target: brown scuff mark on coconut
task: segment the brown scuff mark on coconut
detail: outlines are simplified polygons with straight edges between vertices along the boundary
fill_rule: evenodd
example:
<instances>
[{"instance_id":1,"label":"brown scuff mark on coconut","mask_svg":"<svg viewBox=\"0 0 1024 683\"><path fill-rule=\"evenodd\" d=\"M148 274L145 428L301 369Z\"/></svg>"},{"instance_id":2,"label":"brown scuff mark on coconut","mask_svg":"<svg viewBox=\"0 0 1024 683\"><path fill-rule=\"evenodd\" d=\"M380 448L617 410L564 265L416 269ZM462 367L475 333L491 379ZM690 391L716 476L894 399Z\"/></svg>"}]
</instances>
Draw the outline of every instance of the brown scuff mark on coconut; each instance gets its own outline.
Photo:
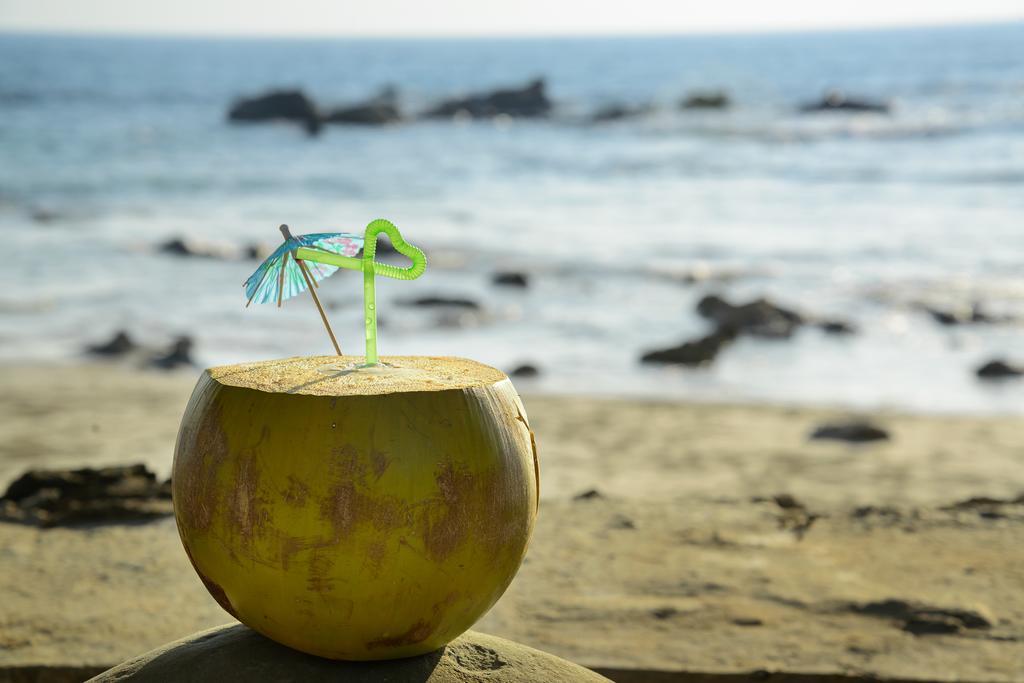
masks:
<instances>
[{"instance_id":1,"label":"brown scuff mark on coconut","mask_svg":"<svg viewBox=\"0 0 1024 683\"><path fill-rule=\"evenodd\" d=\"M376 577L379 573L384 560L387 554L387 548L384 540L375 540L366 546L366 559Z\"/></svg>"},{"instance_id":2,"label":"brown scuff mark on coconut","mask_svg":"<svg viewBox=\"0 0 1024 683\"><path fill-rule=\"evenodd\" d=\"M394 496L386 495L369 495L359 489L367 486L370 467L353 446L347 445L336 450L329 474L331 481L327 493L320 501L320 517L331 524L335 543L349 536L357 524L371 523L377 531L387 531L401 526L409 517L409 504Z\"/></svg>"},{"instance_id":3,"label":"brown scuff mark on coconut","mask_svg":"<svg viewBox=\"0 0 1024 683\"><path fill-rule=\"evenodd\" d=\"M390 465L390 460L385 452L377 450L373 450L371 453L371 463L375 479L379 479L383 475Z\"/></svg>"},{"instance_id":4,"label":"brown scuff mark on coconut","mask_svg":"<svg viewBox=\"0 0 1024 683\"><path fill-rule=\"evenodd\" d=\"M184 548L190 562L204 586L210 594L221 607L236 619L240 619L236 613L227 595L221 586L207 576L200 570L193 557L186 543Z\"/></svg>"},{"instance_id":5,"label":"brown scuff mark on coconut","mask_svg":"<svg viewBox=\"0 0 1024 683\"><path fill-rule=\"evenodd\" d=\"M476 484L476 480L473 474L465 470L457 470L451 462L443 464L435 476L439 496L425 509L422 537L427 554L436 562L441 563L454 552L470 531L469 526L471 522L469 499Z\"/></svg>"},{"instance_id":6,"label":"brown scuff mark on coconut","mask_svg":"<svg viewBox=\"0 0 1024 683\"><path fill-rule=\"evenodd\" d=\"M426 552L433 561L441 563L454 553L468 539L472 539L482 555L497 563L508 553L509 537L515 532L506 529L509 514L507 473L493 471L478 475L449 462L441 465L435 477L439 494L424 510L422 535Z\"/></svg>"},{"instance_id":7,"label":"brown scuff mark on coconut","mask_svg":"<svg viewBox=\"0 0 1024 683\"><path fill-rule=\"evenodd\" d=\"M426 621L421 619L408 628L405 632L391 637L384 637L373 640L366 643L367 649L375 649L383 647L397 647L414 645L423 641L430 637L434 630L434 625Z\"/></svg>"},{"instance_id":8,"label":"brown scuff mark on coconut","mask_svg":"<svg viewBox=\"0 0 1024 683\"><path fill-rule=\"evenodd\" d=\"M295 476L290 474L288 477L288 486L280 492L284 502L288 505L296 509L304 507L308 501L309 493L309 487Z\"/></svg>"},{"instance_id":9,"label":"brown scuff mark on coconut","mask_svg":"<svg viewBox=\"0 0 1024 683\"><path fill-rule=\"evenodd\" d=\"M287 570L293 557L299 552L307 547L307 544L303 542L300 538L288 535L282 535L280 541L279 559L282 569Z\"/></svg>"},{"instance_id":10,"label":"brown scuff mark on coconut","mask_svg":"<svg viewBox=\"0 0 1024 683\"><path fill-rule=\"evenodd\" d=\"M228 457L228 443L221 424L222 409L219 402L215 402L206 410L193 438L193 444L179 444L178 452L185 454L181 457L179 472L175 473L175 487L177 495L175 502L177 517L180 523L189 530L201 532L209 529L220 502L220 495L217 481L220 468Z\"/></svg>"},{"instance_id":11,"label":"brown scuff mark on coconut","mask_svg":"<svg viewBox=\"0 0 1024 683\"><path fill-rule=\"evenodd\" d=\"M316 549L311 555L309 562L309 575L307 579L307 587L309 591L320 594L330 593L334 588L334 581L329 575L334 563L329 548L327 553L320 552L320 549Z\"/></svg>"},{"instance_id":12,"label":"brown scuff mark on coconut","mask_svg":"<svg viewBox=\"0 0 1024 683\"><path fill-rule=\"evenodd\" d=\"M267 500L260 493L260 470L256 453L251 451L242 455L236 460L235 477L235 488L231 496L229 509L233 530L239 534L241 547L248 553L253 553L253 539L262 534L270 518L269 512L266 508Z\"/></svg>"},{"instance_id":13,"label":"brown scuff mark on coconut","mask_svg":"<svg viewBox=\"0 0 1024 683\"><path fill-rule=\"evenodd\" d=\"M432 606L430 619L420 619L402 633L391 637L384 637L371 641L366 644L367 649L375 649L381 647L396 647L414 645L428 639L436 630L445 613L445 608L453 604L458 596L457 592L453 591L448 593L445 598Z\"/></svg>"}]
</instances>

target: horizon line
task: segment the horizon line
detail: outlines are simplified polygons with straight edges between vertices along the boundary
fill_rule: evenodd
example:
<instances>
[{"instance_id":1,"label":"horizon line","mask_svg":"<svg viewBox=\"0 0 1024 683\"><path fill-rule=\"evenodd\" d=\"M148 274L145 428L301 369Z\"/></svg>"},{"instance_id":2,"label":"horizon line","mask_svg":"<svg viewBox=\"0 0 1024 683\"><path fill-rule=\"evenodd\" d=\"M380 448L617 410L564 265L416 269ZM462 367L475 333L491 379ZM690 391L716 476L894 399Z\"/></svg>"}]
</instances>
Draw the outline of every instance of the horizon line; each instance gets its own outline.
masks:
<instances>
[{"instance_id":1,"label":"horizon line","mask_svg":"<svg viewBox=\"0 0 1024 683\"><path fill-rule=\"evenodd\" d=\"M632 38L717 37L764 35L779 35L941 29L1024 25L1024 12L1021 16L972 20L963 20L845 25L784 26L723 29L713 28L674 32L638 30L613 33L599 31L574 33L554 32L520 33L516 32L474 33L338 33L330 34L293 32L289 33L200 31L194 32L149 30L85 29L43 29L32 27L0 27L0 36L29 36L63 38L152 38L156 39L321 40L489 40Z\"/></svg>"}]
</instances>

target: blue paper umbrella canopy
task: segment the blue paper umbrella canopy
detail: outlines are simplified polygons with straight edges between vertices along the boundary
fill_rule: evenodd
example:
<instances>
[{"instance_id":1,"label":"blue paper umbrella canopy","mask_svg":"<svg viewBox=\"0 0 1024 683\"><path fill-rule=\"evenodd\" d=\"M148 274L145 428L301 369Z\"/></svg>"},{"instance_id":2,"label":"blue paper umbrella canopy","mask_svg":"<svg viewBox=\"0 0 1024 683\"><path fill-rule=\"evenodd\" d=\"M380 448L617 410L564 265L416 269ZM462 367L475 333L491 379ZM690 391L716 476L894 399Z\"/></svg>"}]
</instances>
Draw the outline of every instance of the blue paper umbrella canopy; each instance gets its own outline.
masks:
<instances>
[{"instance_id":1,"label":"blue paper umbrella canopy","mask_svg":"<svg viewBox=\"0 0 1024 683\"><path fill-rule=\"evenodd\" d=\"M258 303L281 302L305 291L308 287L300 266L292 253L301 246L352 257L363 247L364 237L347 233L315 233L288 237L257 269L244 283L248 300L247 306L254 301ZM310 261L302 261L313 282L318 282L334 273L338 267Z\"/></svg>"}]
</instances>

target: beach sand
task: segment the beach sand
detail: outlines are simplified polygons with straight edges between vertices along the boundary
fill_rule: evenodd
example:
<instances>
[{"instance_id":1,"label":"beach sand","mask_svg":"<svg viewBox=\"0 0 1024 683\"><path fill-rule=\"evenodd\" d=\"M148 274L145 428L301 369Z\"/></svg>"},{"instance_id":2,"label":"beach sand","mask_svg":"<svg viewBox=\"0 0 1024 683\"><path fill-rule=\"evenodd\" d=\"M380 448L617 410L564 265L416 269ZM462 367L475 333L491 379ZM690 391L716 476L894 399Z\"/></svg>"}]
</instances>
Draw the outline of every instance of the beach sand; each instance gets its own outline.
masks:
<instances>
[{"instance_id":1,"label":"beach sand","mask_svg":"<svg viewBox=\"0 0 1024 683\"><path fill-rule=\"evenodd\" d=\"M760 670L906 679L997 681L1021 680L1024 659L1024 504L1008 502L1024 492L1024 421L1020 418L871 414L893 436L889 442L859 446L807 440L820 422L847 415L843 410L778 406L697 404L527 395L524 399L540 451L542 505L528 559L504 599L475 627L604 670L652 670L741 674ZM46 530L0 523L0 681L13 680L15 670L39 680L68 680L230 618L209 598L182 552L171 518L153 523ZM169 473L176 428L197 374L142 372L116 365L81 365L1 368L0 481L7 482L29 467L75 467L144 462L164 477ZM953 505L979 495L993 499Z\"/></svg>"}]
</instances>

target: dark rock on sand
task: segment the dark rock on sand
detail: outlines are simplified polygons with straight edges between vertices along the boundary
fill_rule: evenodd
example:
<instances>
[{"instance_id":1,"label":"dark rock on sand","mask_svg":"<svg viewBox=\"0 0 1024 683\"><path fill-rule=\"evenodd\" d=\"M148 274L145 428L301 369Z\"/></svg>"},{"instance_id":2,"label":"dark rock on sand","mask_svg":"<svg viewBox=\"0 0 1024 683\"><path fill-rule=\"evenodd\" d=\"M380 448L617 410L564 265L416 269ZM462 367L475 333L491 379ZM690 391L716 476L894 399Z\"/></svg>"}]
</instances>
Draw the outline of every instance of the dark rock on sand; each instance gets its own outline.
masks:
<instances>
[{"instance_id":1,"label":"dark rock on sand","mask_svg":"<svg viewBox=\"0 0 1024 683\"><path fill-rule=\"evenodd\" d=\"M830 423L819 426L812 433L809 438L816 440L836 440L854 443L864 443L891 439L888 431L865 421L848 421L850 422Z\"/></svg>"},{"instance_id":2,"label":"dark rock on sand","mask_svg":"<svg viewBox=\"0 0 1024 683\"><path fill-rule=\"evenodd\" d=\"M1024 366L1013 364L1001 359L992 359L976 369L975 373L978 378L986 380L990 380L1016 378L1024 376Z\"/></svg>"},{"instance_id":3,"label":"dark rock on sand","mask_svg":"<svg viewBox=\"0 0 1024 683\"><path fill-rule=\"evenodd\" d=\"M590 117L590 122L595 123L605 123L635 118L649 114L653 111L653 107L650 105L631 106L619 104L611 104L603 107L594 112Z\"/></svg>"},{"instance_id":4,"label":"dark rock on sand","mask_svg":"<svg viewBox=\"0 0 1024 683\"><path fill-rule=\"evenodd\" d=\"M573 497L573 501L584 501L604 498L604 495L600 493L600 491L596 489L589 489L578 494Z\"/></svg>"},{"instance_id":5,"label":"dark rock on sand","mask_svg":"<svg viewBox=\"0 0 1024 683\"><path fill-rule=\"evenodd\" d=\"M720 351L735 339L736 333L734 328L720 328L712 333L694 340L685 342L677 346L646 352L641 357L641 362L646 363L675 364L690 366L699 366L712 362Z\"/></svg>"},{"instance_id":6,"label":"dark rock on sand","mask_svg":"<svg viewBox=\"0 0 1024 683\"><path fill-rule=\"evenodd\" d=\"M821 515L813 513L800 501L790 494L782 493L774 496L769 499L758 497L753 498L751 502L773 502L779 509L777 520L779 529L792 532L798 540L802 539L818 519L820 519Z\"/></svg>"},{"instance_id":7,"label":"dark rock on sand","mask_svg":"<svg viewBox=\"0 0 1024 683\"><path fill-rule=\"evenodd\" d=\"M608 682L606 678L561 658L500 638L469 630L441 649L422 655L398 659L362 662L331 660L306 654L277 643L237 622L198 633L139 656L97 676L94 683L165 683L170 681L267 683L284 681L368 683L382 681L397 683L536 683L544 681L568 683Z\"/></svg>"},{"instance_id":8,"label":"dark rock on sand","mask_svg":"<svg viewBox=\"0 0 1024 683\"><path fill-rule=\"evenodd\" d=\"M423 114L423 118L441 118L466 117L477 119L493 118L501 115L519 118L547 117L552 108L552 103L546 93L546 85L544 79L537 79L521 88L500 89L490 92L446 100Z\"/></svg>"},{"instance_id":9,"label":"dark rock on sand","mask_svg":"<svg viewBox=\"0 0 1024 683\"><path fill-rule=\"evenodd\" d=\"M320 132L321 121L315 105L305 94L297 90L283 90L270 92L256 97L239 99L231 107L228 114L228 119L233 122L243 122L290 121L300 123L311 135Z\"/></svg>"},{"instance_id":10,"label":"dark rock on sand","mask_svg":"<svg viewBox=\"0 0 1024 683\"><path fill-rule=\"evenodd\" d=\"M177 368L181 366L194 366L195 363L191 356L191 352L194 345L193 340L188 336L179 336L172 344L168 351L164 354L151 359L148 363L151 367L168 370Z\"/></svg>"},{"instance_id":11,"label":"dark rock on sand","mask_svg":"<svg viewBox=\"0 0 1024 683\"><path fill-rule=\"evenodd\" d=\"M400 122L403 117L398 105L397 91L389 86L369 100L335 109L325 115L323 121L329 124L382 125Z\"/></svg>"},{"instance_id":12,"label":"dark rock on sand","mask_svg":"<svg viewBox=\"0 0 1024 683\"><path fill-rule=\"evenodd\" d=\"M86 347L86 352L90 354L104 356L118 356L126 354L136 349L138 347L126 331L120 330L115 333L112 338L103 343Z\"/></svg>"},{"instance_id":13,"label":"dark rock on sand","mask_svg":"<svg viewBox=\"0 0 1024 683\"><path fill-rule=\"evenodd\" d=\"M1009 499L994 498L985 496L972 497L940 508L945 511L952 512L963 512L974 513L982 519L995 520L999 519L1016 518L1024 520L1024 492L1015 498Z\"/></svg>"},{"instance_id":14,"label":"dark rock on sand","mask_svg":"<svg viewBox=\"0 0 1024 683\"><path fill-rule=\"evenodd\" d=\"M68 470L30 470L10 484L0 501L0 519L35 524L44 527L90 522L103 522L147 519L172 514L169 486L158 482L156 476L143 465Z\"/></svg>"},{"instance_id":15,"label":"dark rock on sand","mask_svg":"<svg viewBox=\"0 0 1024 683\"><path fill-rule=\"evenodd\" d=\"M523 364L516 367L507 374L511 377L524 378L532 378L540 376L540 371L535 365L529 364Z\"/></svg>"},{"instance_id":16,"label":"dark rock on sand","mask_svg":"<svg viewBox=\"0 0 1024 683\"><path fill-rule=\"evenodd\" d=\"M723 91L704 91L689 93L680 103L680 108L685 109L726 109L732 104L727 93Z\"/></svg>"},{"instance_id":17,"label":"dark rock on sand","mask_svg":"<svg viewBox=\"0 0 1024 683\"><path fill-rule=\"evenodd\" d=\"M889 619L897 622L902 630L918 635L947 634L957 633L966 629L988 629L992 625L990 619L979 612L974 610L954 608L942 608L899 599L886 600L864 603L851 603L845 606L845 611L866 616Z\"/></svg>"},{"instance_id":18,"label":"dark rock on sand","mask_svg":"<svg viewBox=\"0 0 1024 683\"><path fill-rule=\"evenodd\" d=\"M764 298L738 305L733 304L719 296L712 294L704 297L698 302L696 309L699 315L713 322L721 329L729 329L754 336L773 338L788 338L805 320L799 313L776 304Z\"/></svg>"},{"instance_id":19,"label":"dark rock on sand","mask_svg":"<svg viewBox=\"0 0 1024 683\"><path fill-rule=\"evenodd\" d=\"M480 304L473 300L464 298L437 296L427 296L413 299L399 300L397 303L402 306L410 307L433 308L458 308L476 311L481 309Z\"/></svg>"},{"instance_id":20,"label":"dark rock on sand","mask_svg":"<svg viewBox=\"0 0 1024 683\"><path fill-rule=\"evenodd\" d=\"M841 90L833 90L826 93L824 97L816 102L810 103L802 106L801 111L806 113L825 112L862 112L889 113L890 107L887 102L849 97Z\"/></svg>"},{"instance_id":21,"label":"dark rock on sand","mask_svg":"<svg viewBox=\"0 0 1024 683\"><path fill-rule=\"evenodd\" d=\"M525 273L517 272L499 272L494 275L491 282L496 285L523 288L528 287L529 282L528 277Z\"/></svg>"}]
</instances>

